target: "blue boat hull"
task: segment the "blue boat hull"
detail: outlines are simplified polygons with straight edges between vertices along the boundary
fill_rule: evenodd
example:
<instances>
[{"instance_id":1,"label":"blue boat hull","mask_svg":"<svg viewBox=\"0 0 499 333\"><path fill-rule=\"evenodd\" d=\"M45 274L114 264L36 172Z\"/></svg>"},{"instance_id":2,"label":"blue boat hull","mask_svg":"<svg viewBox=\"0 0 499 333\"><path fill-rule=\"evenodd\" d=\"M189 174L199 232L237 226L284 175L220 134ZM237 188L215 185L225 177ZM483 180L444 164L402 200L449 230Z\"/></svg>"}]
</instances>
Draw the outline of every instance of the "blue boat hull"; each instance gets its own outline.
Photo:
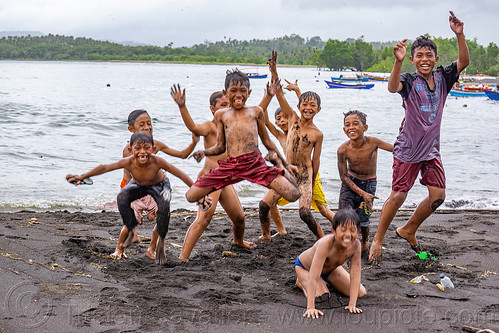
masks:
<instances>
[{"instance_id":1,"label":"blue boat hull","mask_svg":"<svg viewBox=\"0 0 499 333\"><path fill-rule=\"evenodd\" d=\"M490 91L486 90L484 90L484 92L489 99L494 100L499 100L499 92Z\"/></svg>"},{"instance_id":2,"label":"blue boat hull","mask_svg":"<svg viewBox=\"0 0 499 333\"><path fill-rule=\"evenodd\" d=\"M337 82L343 81L354 82L367 82L369 79L367 77L363 78L353 78L335 77L331 77L331 80Z\"/></svg>"},{"instance_id":3,"label":"blue boat hull","mask_svg":"<svg viewBox=\"0 0 499 333\"><path fill-rule=\"evenodd\" d=\"M455 90L451 90L450 93L451 96L460 97L486 97L487 95L483 92L467 92Z\"/></svg>"},{"instance_id":4,"label":"blue boat hull","mask_svg":"<svg viewBox=\"0 0 499 333\"><path fill-rule=\"evenodd\" d=\"M248 75L248 78L257 79L263 79L267 78L268 75L267 74L264 74L260 75Z\"/></svg>"},{"instance_id":5,"label":"blue boat hull","mask_svg":"<svg viewBox=\"0 0 499 333\"><path fill-rule=\"evenodd\" d=\"M333 82L325 80L324 80L328 86L330 88L334 88L334 89L338 88L351 89L370 89L374 87L374 84L344 84L337 82Z\"/></svg>"}]
</instances>

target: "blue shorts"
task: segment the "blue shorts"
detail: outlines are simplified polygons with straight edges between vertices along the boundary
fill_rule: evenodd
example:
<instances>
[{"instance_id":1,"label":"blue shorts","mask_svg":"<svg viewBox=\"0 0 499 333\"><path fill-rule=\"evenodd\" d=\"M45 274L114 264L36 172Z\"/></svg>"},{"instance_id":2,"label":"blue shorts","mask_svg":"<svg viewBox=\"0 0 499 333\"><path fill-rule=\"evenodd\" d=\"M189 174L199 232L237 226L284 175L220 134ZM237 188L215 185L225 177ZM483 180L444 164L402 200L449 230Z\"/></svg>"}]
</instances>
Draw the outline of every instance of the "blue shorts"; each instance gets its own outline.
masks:
<instances>
[{"instance_id":1,"label":"blue shorts","mask_svg":"<svg viewBox=\"0 0 499 333\"><path fill-rule=\"evenodd\" d=\"M339 204L338 208L340 209L349 207L355 210L359 216L360 222L360 227L369 227L369 218L372 212L372 211L368 209L367 205L361 196L351 190L349 186L344 183L342 183L340 191ZM360 180L350 175L347 176L362 190L370 194L375 195L377 182L376 179Z\"/></svg>"},{"instance_id":2,"label":"blue shorts","mask_svg":"<svg viewBox=\"0 0 499 333\"><path fill-rule=\"evenodd\" d=\"M309 270L305 268L299 259L299 256L297 256L295 263L294 267L295 266L298 266L303 268L308 271ZM323 274L322 273L321 277L323 280L327 282L327 280L328 276L332 273L330 272L328 272Z\"/></svg>"}]
</instances>

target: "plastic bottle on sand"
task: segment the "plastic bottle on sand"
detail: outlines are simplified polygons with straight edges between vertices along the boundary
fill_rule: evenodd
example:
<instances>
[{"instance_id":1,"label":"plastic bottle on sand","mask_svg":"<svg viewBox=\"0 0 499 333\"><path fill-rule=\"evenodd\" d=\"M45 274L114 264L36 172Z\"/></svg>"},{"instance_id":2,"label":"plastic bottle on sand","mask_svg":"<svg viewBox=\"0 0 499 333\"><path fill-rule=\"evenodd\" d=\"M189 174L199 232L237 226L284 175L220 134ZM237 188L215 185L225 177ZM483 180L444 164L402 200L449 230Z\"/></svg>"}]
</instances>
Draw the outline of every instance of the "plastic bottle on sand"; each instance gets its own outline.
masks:
<instances>
[{"instance_id":1,"label":"plastic bottle on sand","mask_svg":"<svg viewBox=\"0 0 499 333\"><path fill-rule=\"evenodd\" d=\"M454 284L453 283L450 279L449 277L445 276L445 274L441 273L440 276L441 285L446 288L454 288Z\"/></svg>"}]
</instances>

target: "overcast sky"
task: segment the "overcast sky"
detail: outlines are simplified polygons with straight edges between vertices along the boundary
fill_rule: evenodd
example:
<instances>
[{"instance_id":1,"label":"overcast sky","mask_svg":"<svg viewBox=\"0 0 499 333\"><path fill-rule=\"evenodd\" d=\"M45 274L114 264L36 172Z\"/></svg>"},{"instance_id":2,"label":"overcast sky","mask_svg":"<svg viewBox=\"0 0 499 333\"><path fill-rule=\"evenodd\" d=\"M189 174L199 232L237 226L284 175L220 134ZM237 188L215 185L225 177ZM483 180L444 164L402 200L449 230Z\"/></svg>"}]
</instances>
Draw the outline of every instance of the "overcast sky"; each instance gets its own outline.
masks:
<instances>
[{"instance_id":1,"label":"overcast sky","mask_svg":"<svg viewBox=\"0 0 499 333\"><path fill-rule=\"evenodd\" d=\"M448 23L448 11L452 10L465 24L465 34L468 39L477 38L478 43L485 46L492 42L499 44L498 29L499 0L414 0L410 1L376 0L292 0L284 1L262 0L175 0L0 0L0 31L32 31L121 42L131 41L161 46L173 42L173 47L190 46L208 41L214 42L230 38L239 40L270 39L295 33L305 38L320 36L322 40L356 38L363 35L365 41L386 41L406 38L413 39L419 35L427 33L439 37L454 37Z\"/></svg>"}]
</instances>

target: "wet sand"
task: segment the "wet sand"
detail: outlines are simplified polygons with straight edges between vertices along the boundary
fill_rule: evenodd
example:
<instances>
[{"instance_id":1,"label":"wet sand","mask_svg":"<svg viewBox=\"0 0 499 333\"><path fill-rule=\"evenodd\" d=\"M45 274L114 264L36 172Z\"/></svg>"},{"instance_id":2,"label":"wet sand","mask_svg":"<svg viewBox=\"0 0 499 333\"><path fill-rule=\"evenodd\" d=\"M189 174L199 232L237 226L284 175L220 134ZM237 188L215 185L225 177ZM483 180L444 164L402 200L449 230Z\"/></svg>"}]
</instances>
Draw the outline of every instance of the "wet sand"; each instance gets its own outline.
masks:
<instances>
[{"instance_id":1,"label":"wet sand","mask_svg":"<svg viewBox=\"0 0 499 333\"><path fill-rule=\"evenodd\" d=\"M420 228L418 239L425 249L437 255L438 260L428 261L418 259L405 241L395 236L395 228L404 224L412 212L400 212L391 225L385 237L382 267L372 267L363 257L362 280L369 294L357 302L363 314L349 314L344 308L349 299L332 291L330 301L317 306L325 311L325 316L318 320L302 318L306 302L300 290L295 286L294 261L298 254L312 245L315 240L295 211L284 211L283 218L289 235L274 238L270 244L261 244L252 252L231 246L232 232L230 222L224 213L217 213L198 243L189 262L185 263L177 260L186 230L195 217L195 212L177 210L173 214L166 240L168 264L160 267L144 255L154 223L148 222L139 227L139 234L146 237L146 241L126 248L127 257L117 262L108 257L114 250L122 223L118 213L112 212L93 213L34 212L0 213L0 301L1 305L0 332L287 332L459 332L465 326L491 329L499 333L499 212L483 211L440 212L430 217ZM246 238L256 238L260 232L257 210L246 210ZM452 279L457 288L442 292L435 286L442 271ZM417 284L407 282L419 274L426 274L430 281ZM376 228L380 212L375 212L372 217L371 238ZM321 215L315 215L325 230L329 231L331 225ZM222 256L223 251L232 251L236 256Z\"/></svg>"}]
</instances>

